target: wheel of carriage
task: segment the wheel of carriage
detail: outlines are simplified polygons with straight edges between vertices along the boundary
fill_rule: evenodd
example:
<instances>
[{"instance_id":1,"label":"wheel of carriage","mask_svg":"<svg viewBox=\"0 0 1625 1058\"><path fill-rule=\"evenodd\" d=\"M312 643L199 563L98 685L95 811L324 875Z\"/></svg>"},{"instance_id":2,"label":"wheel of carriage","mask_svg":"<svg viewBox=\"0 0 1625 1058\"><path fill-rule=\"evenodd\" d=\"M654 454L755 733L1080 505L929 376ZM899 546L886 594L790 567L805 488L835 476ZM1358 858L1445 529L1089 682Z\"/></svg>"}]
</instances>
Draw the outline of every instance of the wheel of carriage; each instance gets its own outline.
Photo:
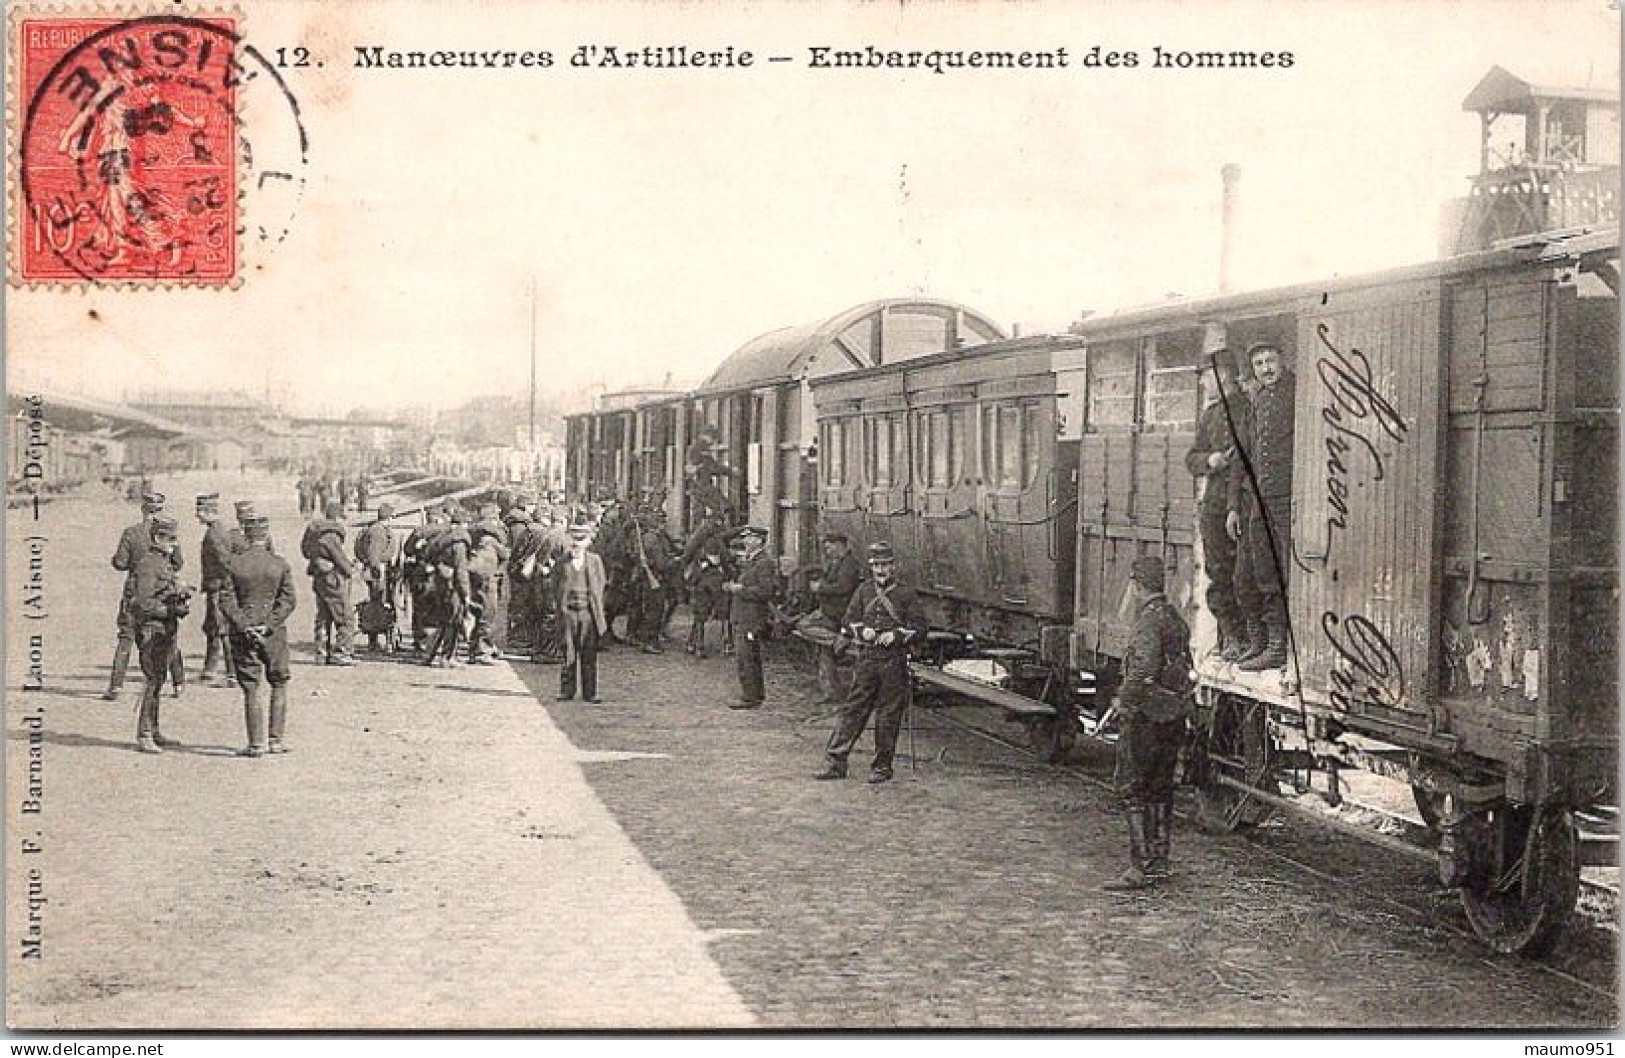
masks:
<instances>
[{"instance_id":1,"label":"wheel of carriage","mask_svg":"<svg viewBox=\"0 0 1625 1058\"><path fill-rule=\"evenodd\" d=\"M1411 788L1415 805L1423 821L1430 831L1437 833L1445 813L1447 794L1432 791L1422 786L1413 784Z\"/></svg>"},{"instance_id":2,"label":"wheel of carriage","mask_svg":"<svg viewBox=\"0 0 1625 1058\"><path fill-rule=\"evenodd\" d=\"M1548 952L1575 909L1579 886L1579 837L1571 811L1560 807L1519 807L1505 809L1497 824L1510 861L1472 877L1461 891L1462 903L1472 929L1484 943L1499 953L1535 956Z\"/></svg>"},{"instance_id":3,"label":"wheel of carriage","mask_svg":"<svg viewBox=\"0 0 1625 1058\"><path fill-rule=\"evenodd\" d=\"M1225 833L1258 825L1270 816L1272 807L1256 798L1218 781L1221 775L1267 792L1275 791L1273 749L1268 731L1265 705L1224 695L1215 702L1205 736L1199 734L1197 798L1198 822L1208 832Z\"/></svg>"}]
</instances>

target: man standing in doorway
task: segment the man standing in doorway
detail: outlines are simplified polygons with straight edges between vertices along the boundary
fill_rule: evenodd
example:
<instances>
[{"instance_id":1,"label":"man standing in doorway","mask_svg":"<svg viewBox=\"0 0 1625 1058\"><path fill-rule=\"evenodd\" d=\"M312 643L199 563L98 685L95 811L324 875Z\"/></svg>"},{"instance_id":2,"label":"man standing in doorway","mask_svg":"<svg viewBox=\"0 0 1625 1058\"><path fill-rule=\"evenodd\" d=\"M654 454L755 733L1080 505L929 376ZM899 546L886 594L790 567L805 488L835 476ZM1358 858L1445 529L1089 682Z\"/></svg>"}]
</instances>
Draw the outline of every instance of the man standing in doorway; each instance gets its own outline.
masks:
<instances>
[{"instance_id":1,"label":"man standing in doorway","mask_svg":"<svg viewBox=\"0 0 1625 1058\"><path fill-rule=\"evenodd\" d=\"M1259 385L1251 400L1251 413L1242 440L1247 461L1231 473L1226 530L1238 544L1235 578L1237 597L1256 592L1256 618L1267 632L1262 642L1256 640L1236 664L1242 672L1284 668L1287 660L1288 635L1286 593L1293 556L1291 541L1291 494L1295 415L1295 379L1285 368L1281 350L1273 344L1257 344L1248 349L1248 359Z\"/></svg>"}]
</instances>

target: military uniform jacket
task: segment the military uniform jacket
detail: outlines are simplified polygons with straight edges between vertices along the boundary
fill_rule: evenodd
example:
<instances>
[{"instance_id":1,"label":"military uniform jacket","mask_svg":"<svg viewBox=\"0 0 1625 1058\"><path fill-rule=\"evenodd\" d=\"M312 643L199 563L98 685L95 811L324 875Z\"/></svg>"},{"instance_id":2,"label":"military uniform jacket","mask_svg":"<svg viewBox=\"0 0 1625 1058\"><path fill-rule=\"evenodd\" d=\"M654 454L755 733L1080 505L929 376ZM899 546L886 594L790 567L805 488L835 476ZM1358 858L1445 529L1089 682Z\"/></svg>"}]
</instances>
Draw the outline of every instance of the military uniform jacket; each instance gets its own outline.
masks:
<instances>
[{"instance_id":1,"label":"military uniform jacket","mask_svg":"<svg viewBox=\"0 0 1625 1058\"><path fill-rule=\"evenodd\" d=\"M1228 508L1230 480L1233 475L1245 475L1238 458L1233 458L1230 466L1215 469L1209 466L1208 459L1213 452L1223 452L1235 447L1236 438L1243 438L1251 417L1250 400L1238 390L1208 404L1199 415L1192 445L1185 457L1187 469L1194 477L1207 479L1200 508L1206 513L1223 513Z\"/></svg>"},{"instance_id":2,"label":"military uniform jacket","mask_svg":"<svg viewBox=\"0 0 1625 1058\"><path fill-rule=\"evenodd\" d=\"M863 581L850 600L842 621L858 640L860 647L867 653L901 654L906 648L907 642L925 629L925 619L917 592L895 580L882 589L872 579ZM862 642L861 631L865 627L881 632L907 629L909 634L887 648Z\"/></svg>"},{"instance_id":3,"label":"military uniform jacket","mask_svg":"<svg viewBox=\"0 0 1625 1058\"><path fill-rule=\"evenodd\" d=\"M1290 497L1295 423L1295 379L1289 371L1273 386L1262 388L1253 395L1246 431L1241 434L1245 441L1244 447L1258 482L1258 496L1266 500ZM1248 487L1246 470L1237 462L1230 477L1228 509L1240 512Z\"/></svg>"},{"instance_id":4,"label":"military uniform jacket","mask_svg":"<svg viewBox=\"0 0 1625 1058\"><path fill-rule=\"evenodd\" d=\"M863 579L858 563L849 551L839 559L831 570L826 571L814 593L816 597L819 611L832 622L842 622L851 600Z\"/></svg>"},{"instance_id":5,"label":"military uniform jacket","mask_svg":"<svg viewBox=\"0 0 1625 1058\"><path fill-rule=\"evenodd\" d=\"M171 634L175 631L177 619L185 615L185 609L169 601L179 586L172 556L149 545L148 549L136 560L132 578L133 586L130 598L130 608L137 621L144 626L162 626Z\"/></svg>"},{"instance_id":6,"label":"military uniform jacket","mask_svg":"<svg viewBox=\"0 0 1625 1058\"><path fill-rule=\"evenodd\" d=\"M250 546L246 533L239 525L226 531L225 536L229 555L234 556L242 553L248 550ZM265 548L269 553L276 554L274 544L267 538Z\"/></svg>"},{"instance_id":7,"label":"military uniform jacket","mask_svg":"<svg viewBox=\"0 0 1625 1058\"><path fill-rule=\"evenodd\" d=\"M731 621L737 631L760 632L769 626L772 603L779 590L777 562L764 549L746 564L740 575L741 589L733 595Z\"/></svg>"},{"instance_id":8,"label":"military uniform jacket","mask_svg":"<svg viewBox=\"0 0 1625 1058\"><path fill-rule=\"evenodd\" d=\"M229 535L219 522L208 525L203 538L200 551L200 564L201 586L205 591L218 591L225 586L233 551Z\"/></svg>"},{"instance_id":9,"label":"military uniform jacket","mask_svg":"<svg viewBox=\"0 0 1625 1058\"><path fill-rule=\"evenodd\" d=\"M1161 722L1177 719L1188 712L1191 701L1191 677L1190 632L1186 623L1165 596L1158 594L1146 601L1136 616L1123 662L1123 680L1119 698L1119 708L1125 716L1138 716Z\"/></svg>"},{"instance_id":10,"label":"military uniform jacket","mask_svg":"<svg viewBox=\"0 0 1625 1058\"><path fill-rule=\"evenodd\" d=\"M232 629L241 632L252 627L264 626L273 630L283 625L297 607L291 570L286 560L261 548L252 548L236 558L232 564L226 589L221 596L221 609Z\"/></svg>"},{"instance_id":11,"label":"military uniform jacket","mask_svg":"<svg viewBox=\"0 0 1625 1058\"><path fill-rule=\"evenodd\" d=\"M124 529L111 563L115 570L127 572L133 580L136 564L154 547L149 523L144 520ZM177 571L184 567L184 558L178 547L169 557L170 566Z\"/></svg>"},{"instance_id":12,"label":"military uniform jacket","mask_svg":"<svg viewBox=\"0 0 1625 1058\"><path fill-rule=\"evenodd\" d=\"M307 567L307 572L314 576L333 578L349 578L353 571L353 566L343 547L344 531L342 526L335 522L317 523L316 536L312 551L314 556ZM325 559L332 563L333 569L325 573L316 566L317 559Z\"/></svg>"}]
</instances>

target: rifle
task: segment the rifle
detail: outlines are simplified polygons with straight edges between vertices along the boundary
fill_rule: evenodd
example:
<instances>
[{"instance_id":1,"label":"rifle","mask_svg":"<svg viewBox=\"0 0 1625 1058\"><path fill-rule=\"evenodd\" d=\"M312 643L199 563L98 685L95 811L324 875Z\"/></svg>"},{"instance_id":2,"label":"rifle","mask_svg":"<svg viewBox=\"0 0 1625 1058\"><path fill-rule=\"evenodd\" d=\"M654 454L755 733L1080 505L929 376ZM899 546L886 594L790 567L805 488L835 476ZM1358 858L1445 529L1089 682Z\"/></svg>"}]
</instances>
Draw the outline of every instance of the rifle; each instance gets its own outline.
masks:
<instances>
[{"instance_id":1,"label":"rifle","mask_svg":"<svg viewBox=\"0 0 1625 1058\"><path fill-rule=\"evenodd\" d=\"M649 566L643 539L643 528L635 516L632 523L634 537L637 547L637 553L639 566L643 573L647 577L649 586L653 590L658 590L661 586L660 581Z\"/></svg>"}]
</instances>

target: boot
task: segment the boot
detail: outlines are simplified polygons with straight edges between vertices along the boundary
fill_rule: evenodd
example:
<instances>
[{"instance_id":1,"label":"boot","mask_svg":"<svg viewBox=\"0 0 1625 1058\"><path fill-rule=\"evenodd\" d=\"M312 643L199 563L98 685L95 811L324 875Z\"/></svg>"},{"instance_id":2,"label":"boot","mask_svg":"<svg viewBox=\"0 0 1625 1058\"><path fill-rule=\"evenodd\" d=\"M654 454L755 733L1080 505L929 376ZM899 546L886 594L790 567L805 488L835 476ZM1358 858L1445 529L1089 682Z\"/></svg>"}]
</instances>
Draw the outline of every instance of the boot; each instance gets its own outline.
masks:
<instances>
[{"instance_id":1,"label":"boot","mask_svg":"<svg viewBox=\"0 0 1625 1058\"><path fill-rule=\"evenodd\" d=\"M1249 614L1243 618L1245 629L1245 635L1239 644L1234 659L1227 652L1224 656L1238 665L1267 650L1268 642L1267 626L1262 619Z\"/></svg>"},{"instance_id":2,"label":"boot","mask_svg":"<svg viewBox=\"0 0 1625 1058\"><path fill-rule=\"evenodd\" d=\"M221 639L216 636L210 636L206 641L206 648L205 657L200 674L200 681L205 683L216 682L221 674L223 653L221 649Z\"/></svg>"},{"instance_id":3,"label":"boot","mask_svg":"<svg viewBox=\"0 0 1625 1058\"><path fill-rule=\"evenodd\" d=\"M266 719L258 685L253 685L244 689L244 711L248 742L247 746L238 752L237 756L255 758L263 756L267 750L266 737Z\"/></svg>"},{"instance_id":4,"label":"boot","mask_svg":"<svg viewBox=\"0 0 1625 1058\"><path fill-rule=\"evenodd\" d=\"M1136 807L1126 811L1130 840L1130 865L1127 871L1116 880L1105 884L1104 888L1109 891L1130 891L1144 889L1153 883L1146 875L1147 857L1147 814L1145 809Z\"/></svg>"},{"instance_id":5,"label":"boot","mask_svg":"<svg viewBox=\"0 0 1625 1058\"><path fill-rule=\"evenodd\" d=\"M287 688L285 684L271 686L269 718L269 736L268 753L279 754L287 753L288 749L283 739L285 728L287 709Z\"/></svg>"},{"instance_id":6,"label":"boot","mask_svg":"<svg viewBox=\"0 0 1625 1058\"><path fill-rule=\"evenodd\" d=\"M1267 640L1264 648L1242 660L1237 666L1239 670L1252 672L1284 668L1287 660L1285 614L1280 608L1273 608L1267 616Z\"/></svg>"},{"instance_id":7,"label":"boot","mask_svg":"<svg viewBox=\"0 0 1625 1058\"><path fill-rule=\"evenodd\" d=\"M109 685L102 698L109 701L117 699L126 678L133 646L133 640L121 638L117 643Z\"/></svg>"},{"instance_id":8,"label":"boot","mask_svg":"<svg viewBox=\"0 0 1625 1058\"><path fill-rule=\"evenodd\" d=\"M1147 878L1153 880L1163 880L1171 877L1170 853L1173 806L1171 801L1154 804L1147 812L1147 861L1145 872Z\"/></svg>"}]
</instances>

